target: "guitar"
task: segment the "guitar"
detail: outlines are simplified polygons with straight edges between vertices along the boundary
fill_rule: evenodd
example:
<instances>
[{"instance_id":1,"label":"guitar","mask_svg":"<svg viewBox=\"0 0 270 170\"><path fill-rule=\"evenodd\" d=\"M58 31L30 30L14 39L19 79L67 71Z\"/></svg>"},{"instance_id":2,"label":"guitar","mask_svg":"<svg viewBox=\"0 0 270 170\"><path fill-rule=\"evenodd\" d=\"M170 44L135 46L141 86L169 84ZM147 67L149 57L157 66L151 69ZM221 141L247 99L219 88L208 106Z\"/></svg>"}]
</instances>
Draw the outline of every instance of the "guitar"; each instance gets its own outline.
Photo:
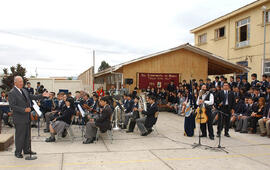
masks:
<instances>
[{"instance_id":1,"label":"guitar","mask_svg":"<svg viewBox=\"0 0 270 170\"><path fill-rule=\"evenodd\" d=\"M197 108L196 111L197 114L195 119L197 123L201 123L202 124L207 123L208 119L208 116L206 114L206 109L203 105L202 103L200 106L200 107Z\"/></svg>"}]
</instances>

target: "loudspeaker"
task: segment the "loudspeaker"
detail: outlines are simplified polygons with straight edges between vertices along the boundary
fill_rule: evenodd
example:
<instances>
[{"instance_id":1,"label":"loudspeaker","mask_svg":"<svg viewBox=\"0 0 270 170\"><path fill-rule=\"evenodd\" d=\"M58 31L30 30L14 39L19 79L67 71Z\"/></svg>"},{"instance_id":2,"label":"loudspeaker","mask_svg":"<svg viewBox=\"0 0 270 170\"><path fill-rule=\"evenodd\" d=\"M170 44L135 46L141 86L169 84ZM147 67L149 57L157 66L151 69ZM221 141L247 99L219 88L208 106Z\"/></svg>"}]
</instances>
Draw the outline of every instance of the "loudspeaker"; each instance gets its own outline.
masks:
<instances>
[{"instance_id":1,"label":"loudspeaker","mask_svg":"<svg viewBox=\"0 0 270 170\"><path fill-rule=\"evenodd\" d=\"M133 79L131 79L127 78L126 80L125 78L125 84L131 85L132 83L133 85Z\"/></svg>"}]
</instances>

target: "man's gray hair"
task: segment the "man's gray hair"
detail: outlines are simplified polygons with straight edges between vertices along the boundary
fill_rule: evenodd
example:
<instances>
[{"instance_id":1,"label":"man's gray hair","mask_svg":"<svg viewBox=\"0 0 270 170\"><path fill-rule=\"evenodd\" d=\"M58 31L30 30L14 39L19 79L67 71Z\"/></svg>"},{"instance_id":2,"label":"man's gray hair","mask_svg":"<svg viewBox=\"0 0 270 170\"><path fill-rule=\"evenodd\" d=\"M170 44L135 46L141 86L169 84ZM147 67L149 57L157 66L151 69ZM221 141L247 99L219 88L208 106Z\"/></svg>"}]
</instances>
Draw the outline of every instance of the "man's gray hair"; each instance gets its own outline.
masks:
<instances>
[{"instance_id":1,"label":"man's gray hair","mask_svg":"<svg viewBox=\"0 0 270 170\"><path fill-rule=\"evenodd\" d=\"M14 83L18 81L18 79L22 79L22 80L24 79L20 76L15 76L14 79Z\"/></svg>"}]
</instances>

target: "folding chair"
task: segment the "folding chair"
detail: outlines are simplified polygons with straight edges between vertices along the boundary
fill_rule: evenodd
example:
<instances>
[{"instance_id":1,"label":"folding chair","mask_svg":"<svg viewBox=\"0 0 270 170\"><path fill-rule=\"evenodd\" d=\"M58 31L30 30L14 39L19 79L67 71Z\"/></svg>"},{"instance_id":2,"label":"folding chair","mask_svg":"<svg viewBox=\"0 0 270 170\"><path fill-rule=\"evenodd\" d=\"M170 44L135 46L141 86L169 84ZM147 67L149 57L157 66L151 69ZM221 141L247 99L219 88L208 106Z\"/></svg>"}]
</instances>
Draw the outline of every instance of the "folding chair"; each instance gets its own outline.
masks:
<instances>
[{"instance_id":1,"label":"folding chair","mask_svg":"<svg viewBox=\"0 0 270 170\"><path fill-rule=\"evenodd\" d=\"M72 127L72 121L71 122L71 124L64 129L68 132L67 133L69 136L71 140L71 142L73 142L75 138ZM61 138L63 137L59 136L63 134L57 134L57 140L55 141L57 141ZM71 120L72 120L74 116L72 116Z\"/></svg>"},{"instance_id":2,"label":"folding chair","mask_svg":"<svg viewBox=\"0 0 270 170\"><path fill-rule=\"evenodd\" d=\"M112 118L113 118L111 114L110 121L110 127L106 132L108 137L111 141L111 145L113 141L113 135L112 122ZM95 143L97 143L98 139L99 141L99 137L101 133L101 132L99 127L97 127L97 131Z\"/></svg>"}]
</instances>

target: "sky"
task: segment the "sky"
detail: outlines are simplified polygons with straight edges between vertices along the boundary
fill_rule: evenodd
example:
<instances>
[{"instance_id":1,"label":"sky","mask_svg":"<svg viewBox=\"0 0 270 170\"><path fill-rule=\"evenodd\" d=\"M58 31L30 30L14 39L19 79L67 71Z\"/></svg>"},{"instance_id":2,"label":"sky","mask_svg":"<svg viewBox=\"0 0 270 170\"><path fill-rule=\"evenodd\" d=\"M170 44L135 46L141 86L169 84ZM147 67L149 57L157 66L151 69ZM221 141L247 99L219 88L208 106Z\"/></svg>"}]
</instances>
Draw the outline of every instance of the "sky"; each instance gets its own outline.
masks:
<instances>
[{"instance_id":1,"label":"sky","mask_svg":"<svg viewBox=\"0 0 270 170\"><path fill-rule=\"evenodd\" d=\"M189 43L194 44L194 38L190 30L216 18L230 12L254 1L255 0L228 0L224 1L210 0L191 0L187 1L181 0L0 0L0 74L3 68L8 68L19 63L26 68L28 77L38 75L38 77L63 77L77 76L84 71L93 65L93 50L95 50L95 66L96 70L103 59L111 65L115 65L139 57L178 46L185 43Z\"/></svg>"}]
</instances>

